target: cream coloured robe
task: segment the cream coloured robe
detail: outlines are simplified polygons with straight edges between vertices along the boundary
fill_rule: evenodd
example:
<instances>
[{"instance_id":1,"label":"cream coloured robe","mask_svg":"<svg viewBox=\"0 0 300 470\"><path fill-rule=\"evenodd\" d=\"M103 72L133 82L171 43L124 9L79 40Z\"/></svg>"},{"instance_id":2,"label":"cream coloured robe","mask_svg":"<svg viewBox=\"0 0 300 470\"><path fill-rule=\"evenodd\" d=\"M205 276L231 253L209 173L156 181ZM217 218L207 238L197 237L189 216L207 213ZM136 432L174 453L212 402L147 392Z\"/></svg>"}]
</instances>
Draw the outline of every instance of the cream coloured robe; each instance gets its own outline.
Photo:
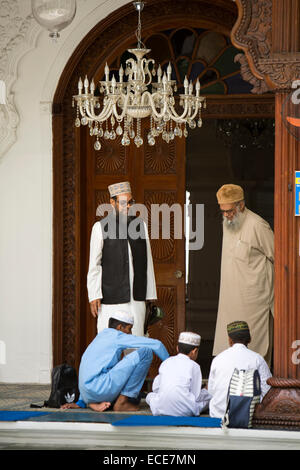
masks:
<instances>
[{"instance_id":1,"label":"cream coloured robe","mask_svg":"<svg viewBox=\"0 0 300 470\"><path fill-rule=\"evenodd\" d=\"M265 357L269 346L269 318L270 310L273 315L274 297L274 234L268 223L258 215L246 208L244 212L245 217L241 228L235 233L223 227L223 237L220 290L218 312L213 353L214 356L228 348L227 323L238 320L243 320L248 323L252 339L249 348Z\"/></svg>"}]
</instances>

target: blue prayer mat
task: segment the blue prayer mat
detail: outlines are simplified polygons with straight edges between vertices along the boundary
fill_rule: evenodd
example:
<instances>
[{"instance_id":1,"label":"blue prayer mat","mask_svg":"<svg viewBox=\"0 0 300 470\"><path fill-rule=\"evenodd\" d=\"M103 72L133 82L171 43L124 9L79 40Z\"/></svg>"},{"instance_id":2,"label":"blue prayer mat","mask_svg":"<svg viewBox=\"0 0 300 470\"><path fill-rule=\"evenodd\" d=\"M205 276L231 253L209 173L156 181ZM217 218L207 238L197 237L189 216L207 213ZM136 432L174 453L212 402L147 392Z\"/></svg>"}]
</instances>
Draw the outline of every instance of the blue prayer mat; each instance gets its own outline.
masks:
<instances>
[{"instance_id":1,"label":"blue prayer mat","mask_svg":"<svg viewBox=\"0 0 300 470\"><path fill-rule=\"evenodd\" d=\"M113 424L114 421L118 421L130 415L125 415L120 413L94 412L73 412L68 410L64 411L52 412L46 415L48 416L32 417L29 421L58 422L79 422L102 423Z\"/></svg>"},{"instance_id":2,"label":"blue prayer mat","mask_svg":"<svg viewBox=\"0 0 300 470\"><path fill-rule=\"evenodd\" d=\"M35 421L70 422L89 422L108 423L117 426L178 426L209 427L217 428L221 427L221 419L206 417L183 417L163 416L141 415L130 415L114 413L98 413L72 412L68 411L54 412L26 411L6 411L0 410L0 421L19 421L24 420Z\"/></svg>"},{"instance_id":3,"label":"blue prayer mat","mask_svg":"<svg viewBox=\"0 0 300 470\"><path fill-rule=\"evenodd\" d=\"M0 421L17 421L26 420L30 418L36 417L49 414L48 412L27 411L0 411Z\"/></svg>"},{"instance_id":4,"label":"blue prayer mat","mask_svg":"<svg viewBox=\"0 0 300 470\"><path fill-rule=\"evenodd\" d=\"M135 415L126 418L119 421L113 422L112 425L117 426L184 426L203 427L207 428L208 427L218 428L221 427L221 419L216 418L204 417L184 417L162 416L140 415Z\"/></svg>"}]
</instances>

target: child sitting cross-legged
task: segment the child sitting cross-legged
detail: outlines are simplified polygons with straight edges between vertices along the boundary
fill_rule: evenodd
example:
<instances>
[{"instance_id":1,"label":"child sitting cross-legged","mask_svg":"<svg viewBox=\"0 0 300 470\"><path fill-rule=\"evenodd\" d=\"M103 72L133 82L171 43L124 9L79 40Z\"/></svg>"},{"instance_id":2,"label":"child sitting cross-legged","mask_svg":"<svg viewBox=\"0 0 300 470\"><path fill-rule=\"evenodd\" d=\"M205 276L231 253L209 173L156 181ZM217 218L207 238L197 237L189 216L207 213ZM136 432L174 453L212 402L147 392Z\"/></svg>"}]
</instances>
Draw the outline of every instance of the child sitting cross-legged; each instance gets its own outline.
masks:
<instances>
[{"instance_id":1,"label":"child sitting cross-legged","mask_svg":"<svg viewBox=\"0 0 300 470\"><path fill-rule=\"evenodd\" d=\"M147 395L146 400L150 408L153 415L184 416L198 416L204 409L208 407L210 396L206 389L202 388L202 375L200 366L196 361L198 354L201 338L198 334L190 332L182 332L179 337L177 347L178 355L167 358L160 366L159 373L153 381L152 392Z\"/></svg>"}]
</instances>

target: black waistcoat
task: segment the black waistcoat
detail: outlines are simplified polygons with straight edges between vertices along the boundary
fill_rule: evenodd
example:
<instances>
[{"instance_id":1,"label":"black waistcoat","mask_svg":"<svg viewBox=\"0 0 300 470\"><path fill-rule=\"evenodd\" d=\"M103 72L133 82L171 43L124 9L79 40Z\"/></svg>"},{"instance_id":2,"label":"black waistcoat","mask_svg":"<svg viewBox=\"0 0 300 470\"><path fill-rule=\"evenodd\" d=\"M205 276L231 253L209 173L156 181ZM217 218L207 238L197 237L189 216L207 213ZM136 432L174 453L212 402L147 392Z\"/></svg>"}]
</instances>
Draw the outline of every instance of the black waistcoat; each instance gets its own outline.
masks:
<instances>
[{"instance_id":1,"label":"black waistcoat","mask_svg":"<svg viewBox=\"0 0 300 470\"><path fill-rule=\"evenodd\" d=\"M128 246L129 242L132 254L134 278L133 287L133 299L139 301L143 301L146 299L147 283L147 249L144 226L142 219L130 217L126 218L127 223L120 217L111 214L100 221L104 241L101 261L102 269L102 304L113 304L126 303L130 301L129 259ZM131 236L130 225L132 222L136 228L136 232L140 236L136 239Z\"/></svg>"}]
</instances>

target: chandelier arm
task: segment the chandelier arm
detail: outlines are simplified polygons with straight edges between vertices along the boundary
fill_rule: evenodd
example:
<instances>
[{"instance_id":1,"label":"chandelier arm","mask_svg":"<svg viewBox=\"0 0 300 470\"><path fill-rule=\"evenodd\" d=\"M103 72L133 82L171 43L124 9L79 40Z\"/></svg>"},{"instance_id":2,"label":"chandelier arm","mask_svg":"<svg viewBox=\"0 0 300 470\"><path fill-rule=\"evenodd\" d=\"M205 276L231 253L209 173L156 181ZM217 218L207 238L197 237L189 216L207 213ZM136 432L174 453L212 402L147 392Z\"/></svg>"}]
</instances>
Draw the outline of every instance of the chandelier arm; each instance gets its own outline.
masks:
<instances>
[{"instance_id":1,"label":"chandelier arm","mask_svg":"<svg viewBox=\"0 0 300 470\"><path fill-rule=\"evenodd\" d=\"M91 111L90 106L90 105L88 100L86 100L84 104L84 108L83 109L81 105L80 108L80 110L81 114L86 116L89 121L90 121L94 120L96 116L94 112L93 113L94 108L93 106Z\"/></svg>"},{"instance_id":2,"label":"chandelier arm","mask_svg":"<svg viewBox=\"0 0 300 470\"><path fill-rule=\"evenodd\" d=\"M201 108L200 108L198 104L197 105L194 112L192 116L189 116L189 119L192 120L195 118Z\"/></svg>"},{"instance_id":3,"label":"chandelier arm","mask_svg":"<svg viewBox=\"0 0 300 470\"><path fill-rule=\"evenodd\" d=\"M86 109L87 108L82 106L84 105L80 104L79 107L80 113L82 117L86 117L88 121L92 121L93 119L93 118L89 116L89 114Z\"/></svg>"},{"instance_id":4,"label":"chandelier arm","mask_svg":"<svg viewBox=\"0 0 300 470\"><path fill-rule=\"evenodd\" d=\"M113 105L113 112L115 116L118 120L123 120L127 112L127 108L130 95L128 93L125 98L121 95L120 97L122 98L123 104L122 102L123 109L121 114L118 114L116 101Z\"/></svg>"},{"instance_id":5,"label":"chandelier arm","mask_svg":"<svg viewBox=\"0 0 300 470\"><path fill-rule=\"evenodd\" d=\"M197 105L193 115L186 116L188 109L188 105L186 100L185 104L185 108L182 114L180 116L176 111L175 109L172 105L170 108L173 114L172 119L176 121L185 120L190 119L188 120L193 120L196 116L199 111L199 105Z\"/></svg>"},{"instance_id":6,"label":"chandelier arm","mask_svg":"<svg viewBox=\"0 0 300 470\"><path fill-rule=\"evenodd\" d=\"M159 114L157 111L154 103L156 96L161 96L160 93L155 93L152 96L148 91L144 92L142 99L143 100L144 96L149 96L149 101L152 111L154 115L157 119L162 119L165 114L167 110L167 103L168 102L164 101L164 105L163 109Z\"/></svg>"},{"instance_id":7,"label":"chandelier arm","mask_svg":"<svg viewBox=\"0 0 300 470\"><path fill-rule=\"evenodd\" d=\"M175 109L174 106L171 105L169 109L170 109L171 118L175 121L178 122L185 120L186 120L186 116L188 111L188 104L189 103L185 102L184 110L183 110L182 114L178 114Z\"/></svg>"},{"instance_id":8,"label":"chandelier arm","mask_svg":"<svg viewBox=\"0 0 300 470\"><path fill-rule=\"evenodd\" d=\"M146 87L147 86L152 82L152 78L151 73L148 66L149 66L150 63L154 64L156 62L152 59L147 60L145 57L142 61L142 67L144 79L144 83ZM148 76L148 80L146 83L146 74Z\"/></svg>"},{"instance_id":9,"label":"chandelier arm","mask_svg":"<svg viewBox=\"0 0 300 470\"><path fill-rule=\"evenodd\" d=\"M182 116L177 117L177 116L171 113L170 112L170 116L173 121L177 123L182 124L186 122L186 117Z\"/></svg>"},{"instance_id":10,"label":"chandelier arm","mask_svg":"<svg viewBox=\"0 0 300 470\"><path fill-rule=\"evenodd\" d=\"M140 62L140 67L138 67L138 69L140 72L142 76L142 81L144 85L145 83L145 67L146 63L147 63L145 58L143 58Z\"/></svg>"},{"instance_id":11,"label":"chandelier arm","mask_svg":"<svg viewBox=\"0 0 300 470\"><path fill-rule=\"evenodd\" d=\"M112 110L110 109L107 110L106 114L104 114L104 110L105 112L106 110L105 108L100 115L96 116L95 116L94 120L98 122L103 122L107 120L111 115L112 114Z\"/></svg>"},{"instance_id":12,"label":"chandelier arm","mask_svg":"<svg viewBox=\"0 0 300 470\"><path fill-rule=\"evenodd\" d=\"M89 103L86 103L86 105L85 109L88 116L88 119L98 121L96 122L100 122L104 121L109 118L112 112L111 105L110 107L110 102L111 100L109 99L108 103L106 103L101 112L99 115L97 115L90 110ZM80 111L82 112L81 109L80 107Z\"/></svg>"}]
</instances>

